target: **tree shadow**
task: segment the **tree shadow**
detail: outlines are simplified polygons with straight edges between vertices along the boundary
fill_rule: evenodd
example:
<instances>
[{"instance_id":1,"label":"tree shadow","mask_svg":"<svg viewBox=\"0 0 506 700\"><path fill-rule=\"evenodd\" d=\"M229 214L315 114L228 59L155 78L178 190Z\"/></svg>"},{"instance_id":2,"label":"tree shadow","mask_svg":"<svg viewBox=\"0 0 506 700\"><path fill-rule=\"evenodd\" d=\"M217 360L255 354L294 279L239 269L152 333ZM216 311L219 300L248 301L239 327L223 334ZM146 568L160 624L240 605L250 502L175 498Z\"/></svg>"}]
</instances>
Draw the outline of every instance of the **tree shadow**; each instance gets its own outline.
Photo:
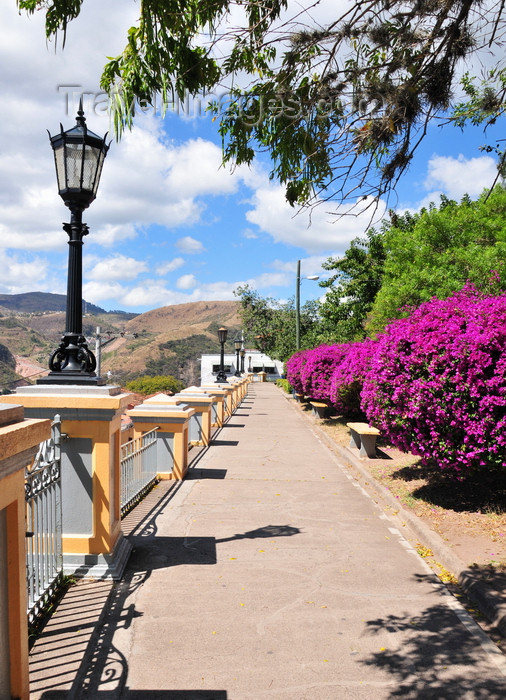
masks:
<instances>
[{"instance_id":1,"label":"tree shadow","mask_svg":"<svg viewBox=\"0 0 506 700\"><path fill-rule=\"evenodd\" d=\"M418 463L398 469L393 476L403 481L422 481L426 482L412 492L413 497L421 499L430 504L458 512L485 512L501 514L506 511L506 473L502 471L491 471L470 475L467 479L460 481L444 474L437 465L423 465Z\"/></svg>"},{"instance_id":2,"label":"tree shadow","mask_svg":"<svg viewBox=\"0 0 506 700\"><path fill-rule=\"evenodd\" d=\"M454 700L458 698L501 700L506 697L506 679L490 659L477 668L478 658L485 656L477 636L472 634L448 605L437 603L415 616L409 614L399 615L390 614L380 618L366 621L367 635L384 635L385 630L402 635L402 645L397 648L383 648L359 662L364 666L382 669L394 677L396 685L388 697L427 700ZM431 577L417 574L416 579L433 581ZM433 593L441 596L438 586ZM493 668L497 673L490 673Z\"/></svg>"},{"instance_id":3,"label":"tree shadow","mask_svg":"<svg viewBox=\"0 0 506 700\"><path fill-rule=\"evenodd\" d=\"M475 564L460 573L459 582L470 599L477 601L479 606L488 619L492 621L501 635L506 638L506 610L504 604L504 594L506 590L506 570L504 566L499 567L492 564Z\"/></svg>"}]
</instances>

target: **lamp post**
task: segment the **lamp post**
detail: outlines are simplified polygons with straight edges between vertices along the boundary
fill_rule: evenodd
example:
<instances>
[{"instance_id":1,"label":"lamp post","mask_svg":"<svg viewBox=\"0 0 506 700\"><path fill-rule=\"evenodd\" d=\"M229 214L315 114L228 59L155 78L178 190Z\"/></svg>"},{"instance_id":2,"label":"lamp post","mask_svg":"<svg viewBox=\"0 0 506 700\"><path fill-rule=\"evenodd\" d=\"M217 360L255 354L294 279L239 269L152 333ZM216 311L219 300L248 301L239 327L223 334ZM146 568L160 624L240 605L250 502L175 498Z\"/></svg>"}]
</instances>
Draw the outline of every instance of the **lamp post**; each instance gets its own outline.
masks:
<instances>
[{"instance_id":1,"label":"lamp post","mask_svg":"<svg viewBox=\"0 0 506 700\"><path fill-rule=\"evenodd\" d=\"M300 293L301 279L300 270L301 262L299 259L297 262L297 269L296 292L295 298L296 314L296 350L300 350ZM319 276L315 275L304 277L306 279L315 281L319 279Z\"/></svg>"},{"instance_id":2,"label":"lamp post","mask_svg":"<svg viewBox=\"0 0 506 700\"><path fill-rule=\"evenodd\" d=\"M241 359L240 364L240 370L241 374L244 374L245 370L245 356L246 352L244 348L243 347L240 351L240 355Z\"/></svg>"},{"instance_id":3,"label":"lamp post","mask_svg":"<svg viewBox=\"0 0 506 700\"><path fill-rule=\"evenodd\" d=\"M71 221L62 225L69 238L69 251L66 308L66 328L59 347L52 353L49 362L50 374L37 382L45 384L73 384L102 385L106 382L95 374L96 358L89 348L82 332L82 255L83 237L88 234L88 227L82 220L82 213L96 197L104 160L109 147L105 140L107 135L102 138L87 129L81 100L74 127L64 133L62 125L60 133L54 136L49 135L54 154L59 193L71 214Z\"/></svg>"},{"instance_id":4,"label":"lamp post","mask_svg":"<svg viewBox=\"0 0 506 700\"><path fill-rule=\"evenodd\" d=\"M220 358L220 369L217 375L216 382L227 383L227 376L225 372L224 361L224 346L227 338L228 330L222 326L218 331L218 339L220 343L221 347Z\"/></svg>"},{"instance_id":5,"label":"lamp post","mask_svg":"<svg viewBox=\"0 0 506 700\"><path fill-rule=\"evenodd\" d=\"M242 340L238 337L236 337L234 341L234 345L236 354L236 370L234 374L234 376L239 377L241 376L240 367L240 362L239 358L242 345Z\"/></svg>"}]
</instances>

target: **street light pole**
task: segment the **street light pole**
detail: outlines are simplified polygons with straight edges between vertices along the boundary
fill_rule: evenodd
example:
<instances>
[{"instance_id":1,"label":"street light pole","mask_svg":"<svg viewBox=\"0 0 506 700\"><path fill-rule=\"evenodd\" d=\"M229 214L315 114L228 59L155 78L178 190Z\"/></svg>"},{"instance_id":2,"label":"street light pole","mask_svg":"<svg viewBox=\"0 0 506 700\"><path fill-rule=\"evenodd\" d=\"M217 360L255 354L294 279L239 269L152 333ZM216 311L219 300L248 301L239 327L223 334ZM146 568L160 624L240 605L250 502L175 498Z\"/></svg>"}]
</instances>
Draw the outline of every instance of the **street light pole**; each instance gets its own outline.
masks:
<instances>
[{"instance_id":1,"label":"street light pole","mask_svg":"<svg viewBox=\"0 0 506 700\"><path fill-rule=\"evenodd\" d=\"M296 350L300 350L300 296L301 276L300 272L301 266L301 262L299 259L297 262L296 287L295 301L296 321ZM310 280L315 281L319 279L319 275L312 275L304 278Z\"/></svg>"},{"instance_id":2,"label":"street light pole","mask_svg":"<svg viewBox=\"0 0 506 700\"><path fill-rule=\"evenodd\" d=\"M227 377L225 372L224 363L224 346L227 338L228 330L222 326L218 331L218 339L220 343L221 347L220 354L220 369L217 375L216 383L227 383Z\"/></svg>"},{"instance_id":3,"label":"street light pole","mask_svg":"<svg viewBox=\"0 0 506 700\"><path fill-rule=\"evenodd\" d=\"M240 367L240 362L239 357L241 349L242 343L241 339L238 337L234 340L234 344L236 355L236 370L234 374L234 376L239 377L241 376Z\"/></svg>"},{"instance_id":4,"label":"street light pole","mask_svg":"<svg viewBox=\"0 0 506 700\"><path fill-rule=\"evenodd\" d=\"M300 350L300 287L301 283L300 274L301 261L299 259L297 262L297 268L296 291L295 303L296 309L296 350Z\"/></svg>"},{"instance_id":5,"label":"street light pole","mask_svg":"<svg viewBox=\"0 0 506 700\"><path fill-rule=\"evenodd\" d=\"M82 213L93 202L96 197L104 160L109 148L105 137L99 137L87 128L81 100L74 127L64 133L62 125L60 133L53 136L49 134L55 162L59 193L71 214L71 221L62 225L69 238L68 275L66 309L66 328L59 347L53 351L49 361L50 374L38 380L37 384L85 384L102 385L106 382L95 374L97 363L93 352L89 349L82 331L82 259L83 237L88 234L88 227L82 220Z\"/></svg>"}]
</instances>

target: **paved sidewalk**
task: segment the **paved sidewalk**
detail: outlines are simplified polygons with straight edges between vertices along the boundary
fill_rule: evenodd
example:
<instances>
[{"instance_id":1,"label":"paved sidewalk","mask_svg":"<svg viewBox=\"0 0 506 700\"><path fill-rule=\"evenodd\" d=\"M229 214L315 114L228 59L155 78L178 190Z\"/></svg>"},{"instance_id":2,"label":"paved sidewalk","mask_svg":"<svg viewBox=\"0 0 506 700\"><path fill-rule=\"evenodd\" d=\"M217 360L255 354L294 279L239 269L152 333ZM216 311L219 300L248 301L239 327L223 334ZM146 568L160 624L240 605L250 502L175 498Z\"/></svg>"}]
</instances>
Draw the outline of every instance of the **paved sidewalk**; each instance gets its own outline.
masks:
<instances>
[{"instance_id":1,"label":"paved sidewalk","mask_svg":"<svg viewBox=\"0 0 506 700\"><path fill-rule=\"evenodd\" d=\"M501 699L506 698L506 663L504 657L437 580L400 533L351 477L287 398L272 384L252 384L247 398L194 465L184 483L163 482L124 522L135 548L123 581L116 585L100 582L79 584L69 591L32 653L32 700L89 699L96 700L338 700L408 698L448 700Z\"/></svg>"}]
</instances>

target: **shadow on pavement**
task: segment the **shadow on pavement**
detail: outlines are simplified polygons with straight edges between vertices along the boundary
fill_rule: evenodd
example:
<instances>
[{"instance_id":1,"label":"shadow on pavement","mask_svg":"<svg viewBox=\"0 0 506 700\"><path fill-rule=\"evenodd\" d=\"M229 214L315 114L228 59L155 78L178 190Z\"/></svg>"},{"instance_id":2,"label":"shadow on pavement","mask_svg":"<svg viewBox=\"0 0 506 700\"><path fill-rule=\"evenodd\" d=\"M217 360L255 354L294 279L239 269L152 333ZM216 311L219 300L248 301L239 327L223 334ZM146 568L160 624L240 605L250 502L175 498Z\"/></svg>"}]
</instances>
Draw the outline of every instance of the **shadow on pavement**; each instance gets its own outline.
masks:
<instances>
[{"instance_id":1,"label":"shadow on pavement","mask_svg":"<svg viewBox=\"0 0 506 700\"><path fill-rule=\"evenodd\" d=\"M227 700L228 695L227 691L217 690L131 690L124 688L120 696L114 691L99 691L92 696L85 696L91 700L116 700L120 697L125 700ZM64 700L68 698L68 694L64 691L47 691L41 696L41 700Z\"/></svg>"},{"instance_id":2,"label":"shadow on pavement","mask_svg":"<svg viewBox=\"0 0 506 700\"><path fill-rule=\"evenodd\" d=\"M157 518L163 514L164 509L181 486L175 484L153 505L145 501L139 504L139 520L135 524L135 510L129 516L131 529L128 538L134 547L123 579L115 584L104 602L99 622L93 631L70 689L64 690L56 689L60 683L57 664L50 667L50 676L45 679L46 690L39 696L43 700L227 700L227 690L130 690L127 685L128 673L128 657L114 644L116 632L129 629L135 619L143 615L136 610L135 603L129 601L137 589L145 584L154 570L181 565L211 565L217 562L216 543L235 540L295 535L301 531L297 528L285 525L280 526L272 525L220 539L212 537L158 537ZM57 649L58 658L65 654L65 649Z\"/></svg>"},{"instance_id":3,"label":"shadow on pavement","mask_svg":"<svg viewBox=\"0 0 506 700\"><path fill-rule=\"evenodd\" d=\"M206 468L202 468L196 467L189 470L186 476L186 480L214 479L218 479L220 480L226 478L227 470L223 469L213 468L214 469Z\"/></svg>"},{"instance_id":4,"label":"shadow on pavement","mask_svg":"<svg viewBox=\"0 0 506 700\"><path fill-rule=\"evenodd\" d=\"M380 668L395 677L396 688L391 691L390 698L406 698L424 700L453 700L457 698L469 698L473 700L503 700L506 696L506 678L498 678L500 674L494 674L495 678L481 678L469 672L476 660L476 653L479 642L478 634L473 634L461 621L456 620L456 612L446 605L439 603L428 608L421 614L415 616L390 614L380 618L366 621L366 634L375 635L386 631L402 636L402 647L382 648L359 662L364 666ZM434 582L431 576L418 575L417 580ZM501 652L497 648L497 654L504 662ZM439 589L435 587L434 594L440 595Z\"/></svg>"}]
</instances>

